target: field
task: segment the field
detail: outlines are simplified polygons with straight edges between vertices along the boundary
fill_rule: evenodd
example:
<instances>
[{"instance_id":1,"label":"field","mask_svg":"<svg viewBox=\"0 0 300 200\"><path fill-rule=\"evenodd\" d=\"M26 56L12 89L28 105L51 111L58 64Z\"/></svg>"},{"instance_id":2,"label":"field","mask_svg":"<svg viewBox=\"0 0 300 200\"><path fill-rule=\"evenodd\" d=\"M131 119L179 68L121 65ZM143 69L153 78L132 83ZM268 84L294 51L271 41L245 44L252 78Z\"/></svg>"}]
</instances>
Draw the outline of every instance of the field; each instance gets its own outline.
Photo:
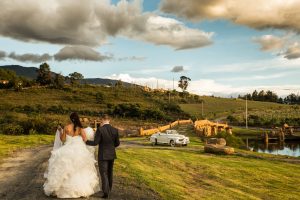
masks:
<instances>
[{"instance_id":1,"label":"field","mask_svg":"<svg viewBox=\"0 0 300 200\"><path fill-rule=\"evenodd\" d=\"M181 108L186 112L198 118L206 118L218 121L222 121L226 120L229 115L233 117L233 122L241 124L245 124L245 108L246 104L245 100L237 99L234 98L230 99L204 96L200 98L204 100L203 107L203 117L202 114L202 104L180 104ZM249 125L259 126L265 124L269 126L273 124L278 125L285 121L291 124L299 125L300 119L300 106L294 105L290 105L267 102L252 101L248 101L248 109Z\"/></svg>"}]
</instances>

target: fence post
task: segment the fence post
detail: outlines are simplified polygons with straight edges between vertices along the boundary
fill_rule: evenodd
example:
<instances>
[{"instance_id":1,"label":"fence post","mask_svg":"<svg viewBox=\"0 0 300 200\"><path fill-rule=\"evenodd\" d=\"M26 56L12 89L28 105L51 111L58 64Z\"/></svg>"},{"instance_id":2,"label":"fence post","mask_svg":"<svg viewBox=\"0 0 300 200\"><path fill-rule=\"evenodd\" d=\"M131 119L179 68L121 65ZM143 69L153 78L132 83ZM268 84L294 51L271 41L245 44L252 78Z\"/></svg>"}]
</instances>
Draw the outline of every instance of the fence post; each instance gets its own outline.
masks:
<instances>
[{"instance_id":1,"label":"fence post","mask_svg":"<svg viewBox=\"0 0 300 200\"><path fill-rule=\"evenodd\" d=\"M143 136L143 128L141 127L139 131L140 135Z\"/></svg>"}]
</instances>

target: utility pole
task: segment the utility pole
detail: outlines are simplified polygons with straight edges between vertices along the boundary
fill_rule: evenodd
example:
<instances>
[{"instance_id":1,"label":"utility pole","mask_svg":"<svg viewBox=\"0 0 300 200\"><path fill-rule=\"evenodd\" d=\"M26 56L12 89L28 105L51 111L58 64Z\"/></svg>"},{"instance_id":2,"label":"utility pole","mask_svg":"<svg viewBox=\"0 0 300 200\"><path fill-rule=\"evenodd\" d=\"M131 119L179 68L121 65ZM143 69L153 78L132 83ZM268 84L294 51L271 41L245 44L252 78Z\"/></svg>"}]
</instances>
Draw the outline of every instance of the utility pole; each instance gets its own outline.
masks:
<instances>
[{"instance_id":1,"label":"utility pole","mask_svg":"<svg viewBox=\"0 0 300 200\"><path fill-rule=\"evenodd\" d=\"M173 78L173 92L174 90L174 76Z\"/></svg>"},{"instance_id":2,"label":"utility pole","mask_svg":"<svg viewBox=\"0 0 300 200\"><path fill-rule=\"evenodd\" d=\"M246 112L245 113L246 117L245 115L246 123L246 129L248 129L248 107L247 98L247 94L246 97Z\"/></svg>"},{"instance_id":3,"label":"utility pole","mask_svg":"<svg viewBox=\"0 0 300 200\"><path fill-rule=\"evenodd\" d=\"M169 103L170 105L171 92L169 89L168 93L169 93L168 97L169 95Z\"/></svg>"},{"instance_id":4,"label":"utility pole","mask_svg":"<svg viewBox=\"0 0 300 200\"><path fill-rule=\"evenodd\" d=\"M203 99L201 102L201 109L202 117L204 117L203 108Z\"/></svg>"}]
</instances>

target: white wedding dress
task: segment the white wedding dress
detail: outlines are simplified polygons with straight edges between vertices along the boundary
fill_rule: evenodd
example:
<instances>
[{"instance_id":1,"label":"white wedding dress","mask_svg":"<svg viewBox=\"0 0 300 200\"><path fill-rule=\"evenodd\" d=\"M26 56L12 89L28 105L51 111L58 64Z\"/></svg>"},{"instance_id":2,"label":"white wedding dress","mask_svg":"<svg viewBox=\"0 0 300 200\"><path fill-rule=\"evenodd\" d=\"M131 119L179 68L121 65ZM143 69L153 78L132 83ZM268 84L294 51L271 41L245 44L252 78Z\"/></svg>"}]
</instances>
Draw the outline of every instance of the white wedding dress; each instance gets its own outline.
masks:
<instances>
[{"instance_id":1,"label":"white wedding dress","mask_svg":"<svg viewBox=\"0 0 300 200\"><path fill-rule=\"evenodd\" d=\"M94 130L90 127L85 128L84 130L86 134L87 140L92 141L94 141L95 134ZM95 151L96 147L94 146L88 146L87 144L87 149L88 149L94 158L95 155Z\"/></svg>"},{"instance_id":2,"label":"white wedding dress","mask_svg":"<svg viewBox=\"0 0 300 200\"><path fill-rule=\"evenodd\" d=\"M95 167L95 160L88 149L80 136L73 136L66 135L66 141L64 145L57 149L52 151L51 156L49 160L48 170L45 174L46 181L44 185L44 191L47 196L53 195L59 198L72 198L87 197L99 191L100 190L99 183L99 179L97 175L97 171Z\"/></svg>"}]
</instances>

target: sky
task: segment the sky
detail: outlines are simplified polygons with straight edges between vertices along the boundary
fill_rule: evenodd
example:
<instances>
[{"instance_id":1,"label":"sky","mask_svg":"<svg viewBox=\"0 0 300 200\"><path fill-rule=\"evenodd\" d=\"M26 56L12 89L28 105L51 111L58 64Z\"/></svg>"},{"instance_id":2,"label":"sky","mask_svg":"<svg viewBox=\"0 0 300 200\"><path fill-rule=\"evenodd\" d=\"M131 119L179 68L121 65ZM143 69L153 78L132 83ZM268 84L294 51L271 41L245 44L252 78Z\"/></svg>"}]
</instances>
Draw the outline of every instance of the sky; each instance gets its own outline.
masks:
<instances>
[{"instance_id":1,"label":"sky","mask_svg":"<svg viewBox=\"0 0 300 200\"><path fill-rule=\"evenodd\" d=\"M38 67L43 62L47 62L51 66L52 71L66 75L75 71L82 73L85 78L111 78L144 85L155 88L173 89L173 79L175 84L174 88L179 90L177 83L180 76L187 76L192 80L188 88L189 92L201 95L211 95L228 97L263 89L275 91L281 96L300 92L300 0L186 0L134 0L130 1L119 0L1 0L0 5L2 9L0 16L0 65L17 65Z\"/></svg>"}]
</instances>

